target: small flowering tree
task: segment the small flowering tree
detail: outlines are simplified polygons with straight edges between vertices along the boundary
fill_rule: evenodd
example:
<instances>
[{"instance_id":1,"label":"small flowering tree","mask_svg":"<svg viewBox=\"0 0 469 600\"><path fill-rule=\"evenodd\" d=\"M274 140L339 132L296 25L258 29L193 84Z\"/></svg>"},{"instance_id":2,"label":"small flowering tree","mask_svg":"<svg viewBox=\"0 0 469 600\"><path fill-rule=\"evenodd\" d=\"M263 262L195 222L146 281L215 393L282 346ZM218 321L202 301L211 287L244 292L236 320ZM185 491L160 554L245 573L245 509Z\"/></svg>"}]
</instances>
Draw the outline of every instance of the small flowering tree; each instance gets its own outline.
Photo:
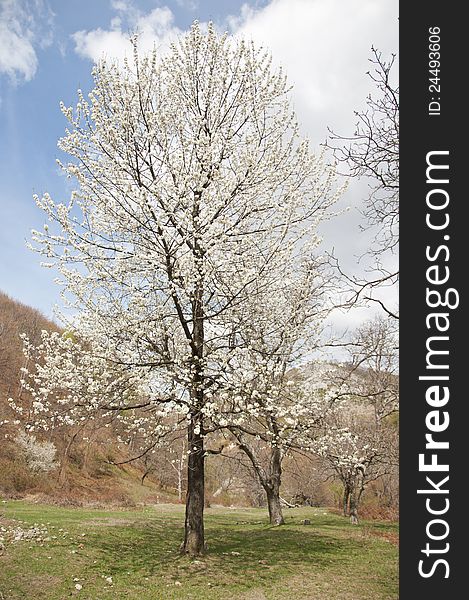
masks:
<instances>
[{"instance_id":1,"label":"small flowering tree","mask_svg":"<svg viewBox=\"0 0 469 600\"><path fill-rule=\"evenodd\" d=\"M55 462L56 448L52 442L37 440L36 436L24 432L20 432L15 439L17 444L23 453L30 469L34 472L47 472L57 467L57 463Z\"/></svg>"},{"instance_id":2,"label":"small flowering tree","mask_svg":"<svg viewBox=\"0 0 469 600\"><path fill-rule=\"evenodd\" d=\"M261 294L255 297L249 308L249 320L243 319L242 313L233 320L234 332L233 345L241 348L231 366L230 375L233 391L223 393L227 400L220 412L238 446L247 456L266 494L271 525L280 525L284 523L280 495L282 462L292 449L305 447L320 429L330 406L330 397L317 383L305 379L299 370L293 370L303 356L310 356L319 343L322 321L330 309L329 298L333 283L324 269L321 260L307 255L307 248L303 247L295 273L288 263L278 270L279 283L274 297Z\"/></svg>"},{"instance_id":3,"label":"small flowering tree","mask_svg":"<svg viewBox=\"0 0 469 600\"><path fill-rule=\"evenodd\" d=\"M162 58L155 53L141 58L134 39L134 59L123 64L102 62L94 68L95 87L88 99L80 92L76 109L61 107L71 126L58 146L73 159L60 167L78 184L68 203L55 203L48 194L35 200L52 224L33 234L40 252L60 269L65 297L78 312L73 325L86 349L118 366L137 380L144 371L151 398L163 400L186 416L188 459L184 551L196 555L204 551L204 439L210 430L232 357L242 350L232 345L234 315L243 314L246 321L255 297L268 292L273 299L279 286L278 268L288 264L293 272L300 248L312 243L318 223L335 200L333 172L311 153L307 142L299 138L298 127L289 103L287 82L281 70L274 73L268 53L242 41L236 42L216 33L211 24L204 35L197 23Z\"/></svg>"},{"instance_id":4,"label":"small flowering tree","mask_svg":"<svg viewBox=\"0 0 469 600\"><path fill-rule=\"evenodd\" d=\"M345 428L335 428L330 427L328 432L316 442L316 451L318 455L324 458L331 468L334 474L343 486L343 513L350 516L352 524L358 524L358 509L361 498L367 484L385 473L382 469L382 449L369 431L365 435L363 430L358 434Z\"/></svg>"},{"instance_id":5,"label":"small flowering tree","mask_svg":"<svg viewBox=\"0 0 469 600\"><path fill-rule=\"evenodd\" d=\"M305 437L309 440L316 435L319 435L320 427L327 412L327 402L323 394L285 378L283 382L277 382L274 389L272 385L268 392L258 391L248 399L244 405L240 403L251 415L250 419L233 418L234 424L229 427L229 431L236 440L238 448L246 454L266 495L270 524L277 526L284 523L280 493L282 478L282 465L285 458L292 450L305 448Z\"/></svg>"},{"instance_id":6,"label":"small flowering tree","mask_svg":"<svg viewBox=\"0 0 469 600\"><path fill-rule=\"evenodd\" d=\"M338 370L333 387L338 387L337 397L339 401L329 413L326 420L326 432L313 443L314 450L324 458L343 485L343 513L350 515L353 524L358 522L358 507L366 485L388 474L396 467L398 445L397 428L390 415L398 411L399 403L396 325L393 319L379 317L359 327L354 336L354 341L350 347L351 360L346 368Z\"/></svg>"},{"instance_id":7,"label":"small flowering tree","mask_svg":"<svg viewBox=\"0 0 469 600\"><path fill-rule=\"evenodd\" d=\"M139 451L150 452L171 429L166 415L175 411L171 399L171 384L165 386L160 378L155 392L155 378L149 382L149 368L136 368L130 369L111 359L109 354L83 343L75 334L42 331L41 333L41 344L33 345L27 336L23 336L23 349L28 367L23 368L22 389L29 393L30 400L27 404L10 399L10 405L21 417L26 430L30 432L60 430L68 440L62 456L59 480L64 483L68 456L74 440L85 439L89 442L91 433L100 428L111 426L124 443L137 434L140 441Z\"/></svg>"}]
</instances>

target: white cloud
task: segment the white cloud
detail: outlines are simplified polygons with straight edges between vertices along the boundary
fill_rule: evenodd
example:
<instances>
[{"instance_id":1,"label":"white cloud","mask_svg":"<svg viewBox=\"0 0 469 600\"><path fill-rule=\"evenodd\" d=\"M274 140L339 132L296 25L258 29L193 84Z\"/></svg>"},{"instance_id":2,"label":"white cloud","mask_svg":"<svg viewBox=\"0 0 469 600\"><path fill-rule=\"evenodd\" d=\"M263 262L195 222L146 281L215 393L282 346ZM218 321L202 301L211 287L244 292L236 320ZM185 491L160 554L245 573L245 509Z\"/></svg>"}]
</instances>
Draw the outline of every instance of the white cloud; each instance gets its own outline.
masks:
<instances>
[{"instance_id":1,"label":"white cloud","mask_svg":"<svg viewBox=\"0 0 469 600\"><path fill-rule=\"evenodd\" d=\"M398 50L398 0L273 0L270 4L256 11L247 4L243 6L240 17L228 18L228 25L234 33L252 38L268 47L271 51L275 62L285 67L290 81L294 86L293 95L296 109L305 130L314 142L320 143L326 138L328 125L339 131L348 130L354 119L353 111L361 107L370 89L370 81L365 75L373 44L386 54Z\"/></svg>"},{"instance_id":2,"label":"white cloud","mask_svg":"<svg viewBox=\"0 0 469 600\"><path fill-rule=\"evenodd\" d=\"M367 95L373 90L373 84L367 76L372 45L381 50L386 58L398 51L398 0L273 0L260 10L244 4L239 16L229 17L226 24L232 33L250 38L271 50L274 63L284 68L293 87L293 100L303 134L308 136L316 147L327 139L329 126L340 135L352 135L356 119L354 111L363 109ZM347 273L365 277L369 261L363 260L357 264L358 258L366 253L371 244L373 232L360 231L359 224L364 222L358 210L369 192L366 181L353 180L341 203L341 207L350 206L351 210L325 223L321 228L324 248L335 251ZM357 310L334 316L333 320L341 329L347 322L351 327L361 321L366 311ZM385 288L379 297L391 306L396 302L396 289ZM389 269L396 268L397 257L389 257Z\"/></svg>"},{"instance_id":3,"label":"white cloud","mask_svg":"<svg viewBox=\"0 0 469 600\"><path fill-rule=\"evenodd\" d=\"M112 0L111 2L111 6L114 10L119 11L128 11L131 7L131 3L125 0Z\"/></svg>"},{"instance_id":4,"label":"white cloud","mask_svg":"<svg viewBox=\"0 0 469 600\"><path fill-rule=\"evenodd\" d=\"M28 2L24 0L1 0L0 5L0 73L6 74L15 82L21 79L28 81L34 77L38 66L38 58L36 52L37 47L44 48L52 44L53 34L53 14L45 1L39 0Z\"/></svg>"},{"instance_id":5,"label":"white cloud","mask_svg":"<svg viewBox=\"0 0 469 600\"><path fill-rule=\"evenodd\" d=\"M197 10L199 7L199 1L197 0L176 0L176 2L179 6L188 10L193 11Z\"/></svg>"},{"instance_id":6,"label":"white cloud","mask_svg":"<svg viewBox=\"0 0 469 600\"><path fill-rule=\"evenodd\" d=\"M341 133L349 132L354 123L353 111L362 107L371 85L366 75L371 46L375 45L386 54L396 51L398 42L397 0L273 0L267 5L257 10L247 3L242 6L239 15L228 17L225 24L235 34L250 38L270 48L275 62L284 66L294 87L293 98L304 131L317 145L326 139L328 125ZM96 61L104 56L121 58L130 52L129 35L137 31L140 35L140 46L143 51L151 49L155 43L163 46L181 31L174 23L173 12L166 6L156 8L148 13L142 13L131 0L111 0L111 6L115 13L107 29L98 28L90 31L78 31L72 35L75 42L75 50L80 56ZM189 0L177 0L182 5Z\"/></svg>"},{"instance_id":7,"label":"white cloud","mask_svg":"<svg viewBox=\"0 0 469 600\"><path fill-rule=\"evenodd\" d=\"M75 51L81 56L97 62L104 57L122 59L131 53L131 47L129 43L130 34L139 33L139 47L143 52L151 50L155 46L165 46L177 35L182 32L174 25L174 18L170 9L166 7L158 7L146 14L141 13L129 0L114 0L111 4L117 15L111 19L110 28L106 30L100 28L89 31L76 31L72 36L75 42Z\"/></svg>"}]
</instances>

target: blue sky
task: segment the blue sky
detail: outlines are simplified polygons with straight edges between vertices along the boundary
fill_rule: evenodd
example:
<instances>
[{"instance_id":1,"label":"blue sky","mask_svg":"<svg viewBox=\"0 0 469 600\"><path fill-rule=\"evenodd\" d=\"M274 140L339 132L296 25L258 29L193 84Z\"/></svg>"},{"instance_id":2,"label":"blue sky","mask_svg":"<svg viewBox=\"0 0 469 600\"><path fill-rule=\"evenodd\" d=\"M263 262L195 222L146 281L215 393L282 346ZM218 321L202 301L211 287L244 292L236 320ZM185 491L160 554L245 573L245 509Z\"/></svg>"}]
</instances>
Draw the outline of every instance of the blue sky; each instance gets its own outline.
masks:
<instances>
[{"instance_id":1,"label":"blue sky","mask_svg":"<svg viewBox=\"0 0 469 600\"><path fill-rule=\"evenodd\" d=\"M90 91L92 84L90 73L93 62L104 53L118 56L125 45L128 32L138 29L149 43L160 42L187 29L195 18L203 22L211 20L221 29L251 37L270 47L275 61L284 65L295 87L294 102L305 133L317 145L325 139L328 125L340 132L352 133L354 120L353 111L361 106L369 90L369 83L365 75L371 44L377 45L386 54L398 51L397 0L270 0L252 2L204 0L66 0L0 0L0 289L16 299L40 309L46 316L52 316L54 303L59 302L59 289L53 282L55 272L40 267L40 257L25 247L32 228L42 229L43 216L32 200L33 193L49 192L55 199L68 198L70 189L56 167L55 160L59 155L57 140L64 132L65 121L59 109L59 101L71 106L76 100L76 90ZM367 243L365 235L356 242L352 252L343 239L358 236L358 212L351 211L348 217L342 217L324 230L325 245L334 246L349 260L352 255L361 254ZM353 185L344 202L357 207L364 189Z\"/></svg>"}]
</instances>

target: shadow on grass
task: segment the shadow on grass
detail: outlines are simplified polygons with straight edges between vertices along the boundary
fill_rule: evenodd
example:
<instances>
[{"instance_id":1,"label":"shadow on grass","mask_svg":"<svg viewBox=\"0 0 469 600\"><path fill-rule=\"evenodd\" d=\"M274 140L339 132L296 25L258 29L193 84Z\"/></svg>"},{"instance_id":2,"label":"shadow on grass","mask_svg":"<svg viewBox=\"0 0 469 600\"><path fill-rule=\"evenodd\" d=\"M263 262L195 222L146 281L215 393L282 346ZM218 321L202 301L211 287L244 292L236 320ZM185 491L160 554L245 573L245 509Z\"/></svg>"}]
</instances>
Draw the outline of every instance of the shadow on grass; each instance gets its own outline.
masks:
<instances>
[{"instance_id":1,"label":"shadow on grass","mask_svg":"<svg viewBox=\"0 0 469 600\"><path fill-rule=\"evenodd\" d=\"M71 530L62 541L60 534L50 548L15 546L16 558L9 567L18 593L11 598L29 597L24 594L34 588L34 597L60 600L74 593L74 576L79 576L89 594L86 598L130 598L139 600L159 598L209 600L207 599L261 598L259 589L284 599L309 597L309 590L314 590L315 597L337 599L342 590L347 591L347 598L382 600L396 597L397 581L397 549L371 533L396 529L395 525L366 522L357 527L351 526L347 519L326 512L302 509L286 511L286 525L274 528L269 525L264 511L207 509L206 524L207 555L195 559L180 555L178 549L183 538L184 511L182 507L159 506L140 511L44 510L37 505L33 509L17 504L8 509L29 522L50 520L53 526ZM114 588L107 589L104 576L114 576ZM27 578L23 566L27 559L29 563ZM295 590L299 585L303 591L296 595ZM301 524L306 517L312 525ZM58 577L53 583L46 577Z\"/></svg>"},{"instance_id":2,"label":"shadow on grass","mask_svg":"<svg viewBox=\"0 0 469 600\"><path fill-rule=\"evenodd\" d=\"M196 580L199 576L204 577L221 573L225 582L232 581L249 585L253 581L270 579L273 583L287 573L310 569L328 569L333 564L339 565L358 551L363 551L364 542L327 535L321 535L310 526L291 525L275 528L266 525L247 523L234 525L232 520L216 519L207 519L206 532L208 551L206 555L195 560L179 554L178 549L183 537L183 529L180 522L154 520L149 522L137 522L127 527L115 527L94 537L92 544L99 553L102 561L106 563L115 574L132 571L141 575L179 577L182 572Z\"/></svg>"}]
</instances>

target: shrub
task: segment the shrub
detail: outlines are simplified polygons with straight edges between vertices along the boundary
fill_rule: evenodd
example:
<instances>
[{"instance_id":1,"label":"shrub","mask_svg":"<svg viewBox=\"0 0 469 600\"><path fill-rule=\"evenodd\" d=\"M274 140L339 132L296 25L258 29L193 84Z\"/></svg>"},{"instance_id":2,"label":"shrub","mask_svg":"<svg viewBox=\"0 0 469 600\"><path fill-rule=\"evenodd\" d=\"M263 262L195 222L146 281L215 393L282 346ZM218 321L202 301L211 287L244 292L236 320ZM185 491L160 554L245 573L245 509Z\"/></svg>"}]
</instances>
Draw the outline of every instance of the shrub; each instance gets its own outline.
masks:
<instances>
[{"instance_id":1,"label":"shrub","mask_svg":"<svg viewBox=\"0 0 469 600\"><path fill-rule=\"evenodd\" d=\"M15 439L25 458L28 466L34 473L50 471L57 467L57 463L55 462L56 448L52 442L43 441L43 442L37 440L35 436L24 432L20 432Z\"/></svg>"}]
</instances>

